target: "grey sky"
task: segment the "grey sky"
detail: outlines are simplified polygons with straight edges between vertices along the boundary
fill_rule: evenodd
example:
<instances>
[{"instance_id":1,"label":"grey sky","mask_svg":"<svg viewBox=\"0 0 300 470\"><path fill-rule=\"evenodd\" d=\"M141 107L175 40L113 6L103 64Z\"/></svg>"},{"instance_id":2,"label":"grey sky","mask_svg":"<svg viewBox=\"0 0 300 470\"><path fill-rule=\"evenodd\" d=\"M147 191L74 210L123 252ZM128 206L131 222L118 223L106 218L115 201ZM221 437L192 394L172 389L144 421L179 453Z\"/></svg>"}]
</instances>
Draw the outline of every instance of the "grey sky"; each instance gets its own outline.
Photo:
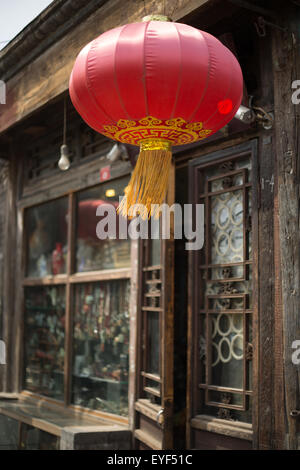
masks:
<instances>
[{"instance_id":1,"label":"grey sky","mask_svg":"<svg viewBox=\"0 0 300 470\"><path fill-rule=\"evenodd\" d=\"M13 39L17 34L52 2L52 0L0 0L0 50L8 43L1 42Z\"/></svg>"}]
</instances>

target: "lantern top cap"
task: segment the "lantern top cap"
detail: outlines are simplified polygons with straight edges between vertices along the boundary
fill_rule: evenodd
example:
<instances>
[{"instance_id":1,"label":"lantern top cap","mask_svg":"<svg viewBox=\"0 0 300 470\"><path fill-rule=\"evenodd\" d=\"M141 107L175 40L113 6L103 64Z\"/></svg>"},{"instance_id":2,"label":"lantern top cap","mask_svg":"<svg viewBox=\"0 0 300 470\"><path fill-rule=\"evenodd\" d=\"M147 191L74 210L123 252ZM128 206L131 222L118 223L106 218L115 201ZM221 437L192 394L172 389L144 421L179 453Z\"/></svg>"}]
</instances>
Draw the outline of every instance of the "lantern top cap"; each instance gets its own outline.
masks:
<instances>
[{"instance_id":1,"label":"lantern top cap","mask_svg":"<svg viewBox=\"0 0 300 470\"><path fill-rule=\"evenodd\" d=\"M170 17L163 15L158 14L154 14L152 15L148 15L142 18L142 22L157 21L167 21L171 22L173 21Z\"/></svg>"}]
</instances>

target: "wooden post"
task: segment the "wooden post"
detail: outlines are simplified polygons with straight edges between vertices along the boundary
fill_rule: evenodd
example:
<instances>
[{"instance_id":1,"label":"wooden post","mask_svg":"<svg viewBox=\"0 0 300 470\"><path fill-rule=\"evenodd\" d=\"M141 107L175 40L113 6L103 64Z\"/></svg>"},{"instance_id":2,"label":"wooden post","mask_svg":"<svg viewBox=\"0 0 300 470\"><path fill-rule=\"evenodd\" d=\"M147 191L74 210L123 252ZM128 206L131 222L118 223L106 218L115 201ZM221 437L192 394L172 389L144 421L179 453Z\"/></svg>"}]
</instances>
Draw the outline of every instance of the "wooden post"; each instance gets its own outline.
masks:
<instances>
[{"instance_id":1,"label":"wooden post","mask_svg":"<svg viewBox=\"0 0 300 470\"><path fill-rule=\"evenodd\" d=\"M129 306L130 316L130 330L129 353L129 388L128 392L129 408L129 426L132 431L135 426L135 414L134 405L136 400L137 392L135 384L137 380L137 373L139 373L139 369L137 363L138 358L137 345L138 338L137 338L138 304L138 300L139 292L138 294L139 278L138 280L140 266L139 265L139 240L131 240L131 271L132 269L131 282L130 307Z\"/></svg>"},{"instance_id":2,"label":"wooden post","mask_svg":"<svg viewBox=\"0 0 300 470\"><path fill-rule=\"evenodd\" d=\"M255 256L258 260L258 277L259 281L257 294L258 300L258 352L257 357L258 361L253 368L253 389L258 391L255 397L255 411L253 417L253 448L258 449L283 449L285 436L283 404L284 400L282 357L282 319L279 299L275 292L278 292L277 275L280 269L278 265L278 254L276 215L274 220L274 209L277 193L274 182L276 177L275 156L274 128L270 130L264 130L260 125L260 137L258 141L258 150L259 158L257 174L259 179L258 222L259 231ZM257 47L260 57L261 90L259 98L259 105L268 111L272 110L274 106L272 47L271 34L266 35L268 36L257 39ZM253 239L253 249L255 244ZM253 228L255 223L253 219Z\"/></svg>"},{"instance_id":3,"label":"wooden post","mask_svg":"<svg viewBox=\"0 0 300 470\"><path fill-rule=\"evenodd\" d=\"M6 205L6 215L4 231L4 260L3 264L4 268L3 285L3 337L6 347L6 364L3 368L3 391L8 392L16 391L15 385L17 381L17 371L15 365L15 335L18 334L19 324L14 322L15 280L16 236L17 219L16 212L17 182L17 159L13 148L11 145L11 157L9 166L7 190Z\"/></svg>"},{"instance_id":4,"label":"wooden post","mask_svg":"<svg viewBox=\"0 0 300 470\"><path fill-rule=\"evenodd\" d=\"M164 424L163 449L169 449L173 448L173 416L174 394L173 371L174 366L173 362L174 358L174 268L174 224L175 214L174 218L170 217L170 238L163 241L162 247L163 265L163 302L165 318L163 324L161 351L163 351L162 370L163 383L162 386L162 407L164 410ZM174 162L172 162L169 179L168 189L166 199L166 203L170 206L174 205L175 197L175 167Z\"/></svg>"},{"instance_id":5,"label":"wooden post","mask_svg":"<svg viewBox=\"0 0 300 470\"><path fill-rule=\"evenodd\" d=\"M284 398L286 426L286 442L285 447L289 449L297 449L297 418L291 416L291 412L299 408L300 373L299 368L292 361L292 344L294 340L300 339L300 229L299 223L300 167L300 157L299 152L300 138L299 127L300 105L292 104L292 82L300 78L300 44L299 26L300 18L299 9L291 7L288 11L284 8L280 17L288 31L284 32L278 29L272 29L272 53L274 68L275 142L276 153L277 179L276 183L277 189L276 207L278 207L279 235L279 251L280 271L277 286L281 291L277 292L277 299L282 297L283 364L284 378ZM283 402L276 405L279 407L283 406ZM281 360L278 356L275 360Z\"/></svg>"},{"instance_id":6,"label":"wooden post","mask_svg":"<svg viewBox=\"0 0 300 470\"><path fill-rule=\"evenodd\" d=\"M4 165L2 160L0 163L0 255L2 258L0 261L0 340L3 340L4 312L3 304L4 294L3 284L4 280L5 272L4 268L5 242L5 233L6 207L6 198L8 182L8 165ZM4 371L5 365L0 364L0 390L2 391L4 388L3 380L4 382Z\"/></svg>"}]
</instances>

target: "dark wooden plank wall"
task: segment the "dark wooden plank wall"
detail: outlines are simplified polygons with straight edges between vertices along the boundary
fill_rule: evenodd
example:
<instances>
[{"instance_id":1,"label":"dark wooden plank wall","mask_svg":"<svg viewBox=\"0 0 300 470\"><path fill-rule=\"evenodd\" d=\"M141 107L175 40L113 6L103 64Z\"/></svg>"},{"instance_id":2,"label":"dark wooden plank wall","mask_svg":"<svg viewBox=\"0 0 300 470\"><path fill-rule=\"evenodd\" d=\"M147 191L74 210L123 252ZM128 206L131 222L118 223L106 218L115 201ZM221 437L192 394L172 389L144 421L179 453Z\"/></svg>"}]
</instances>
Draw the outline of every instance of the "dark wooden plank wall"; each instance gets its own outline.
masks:
<instances>
[{"instance_id":1,"label":"dark wooden plank wall","mask_svg":"<svg viewBox=\"0 0 300 470\"><path fill-rule=\"evenodd\" d=\"M284 383L284 403L278 403L277 407L284 406L286 425L286 441L285 446L290 449L299 449L299 418L289 415L294 410L300 410L300 367L292 363L292 341L300 339L300 226L299 222L300 172L300 156L299 152L300 140L299 126L300 122L300 105L292 104L292 81L300 79L300 36L299 32L300 18L299 8L291 5L289 9L283 8L279 16L283 25L288 31L273 30L273 50L272 54L274 67L275 130L276 166L277 173L276 184L277 197L276 206L279 224L278 241L279 252L276 269L280 269L281 278L278 279L278 300L282 299L283 361ZM279 355L273 359L281 360Z\"/></svg>"},{"instance_id":2,"label":"dark wooden plank wall","mask_svg":"<svg viewBox=\"0 0 300 470\"><path fill-rule=\"evenodd\" d=\"M274 202L275 154L274 129L268 131L261 130L258 149L259 161L259 183L260 191L258 203L258 222L259 226L258 247L258 275L259 279L258 304L259 317L257 326L259 335L258 354L258 369L254 375L254 387L258 390L257 397L257 402L254 415L254 448L267 449L283 447L284 438L282 406L278 406L278 402L283 404L282 369L282 345L278 333L282 332L282 325L281 318L276 309L275 284L275 265L276 249L274 245ZM258 104L268 111L274 110L273 72L271 35L269 29L266 37L257 38L257 46L260 56L260 66L261 94Z\"/></svg>"}]
</instances>

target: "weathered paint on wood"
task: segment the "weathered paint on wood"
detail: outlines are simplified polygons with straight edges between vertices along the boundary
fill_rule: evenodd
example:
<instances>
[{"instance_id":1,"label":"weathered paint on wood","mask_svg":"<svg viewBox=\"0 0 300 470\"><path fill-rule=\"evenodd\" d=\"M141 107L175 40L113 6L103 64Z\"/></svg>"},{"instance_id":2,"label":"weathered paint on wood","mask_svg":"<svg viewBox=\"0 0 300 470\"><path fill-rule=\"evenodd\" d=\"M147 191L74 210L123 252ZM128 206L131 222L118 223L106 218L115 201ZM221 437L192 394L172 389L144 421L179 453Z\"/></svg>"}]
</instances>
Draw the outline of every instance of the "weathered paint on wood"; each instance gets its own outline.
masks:
<instances>
[{"instance_id":1,"label":"weathered paint on wood","mask_svg":"<svg viewBox=\"0 0 300 470\"><path fill-rule=\"evenodd\" d=\"M299 105L292 104L292 81L300 78L299 42L300 42L299 28L300 16L297 7L286 16L286 11L282 9L282 15L288 28L294 32L273 31L274 94L275 104L275 124L276 138L275 143L277 162L277 191L279 230L279 247L281 278L281 293L277 294L278 299L282 298L282 306L283 358L285 398L284 403L277 404L285 407L286 433L286 448L293 449L298 449L297 434L299 430L299 418L291 417L291 412L300 408L300 375L299 366L292 363L292 344L294 340L300 339L300 317L299 313L300 303L300 211L299 203L300 187L300 160L299 147L300 143L299 124Z\"/></svg>"}]
</instances>

